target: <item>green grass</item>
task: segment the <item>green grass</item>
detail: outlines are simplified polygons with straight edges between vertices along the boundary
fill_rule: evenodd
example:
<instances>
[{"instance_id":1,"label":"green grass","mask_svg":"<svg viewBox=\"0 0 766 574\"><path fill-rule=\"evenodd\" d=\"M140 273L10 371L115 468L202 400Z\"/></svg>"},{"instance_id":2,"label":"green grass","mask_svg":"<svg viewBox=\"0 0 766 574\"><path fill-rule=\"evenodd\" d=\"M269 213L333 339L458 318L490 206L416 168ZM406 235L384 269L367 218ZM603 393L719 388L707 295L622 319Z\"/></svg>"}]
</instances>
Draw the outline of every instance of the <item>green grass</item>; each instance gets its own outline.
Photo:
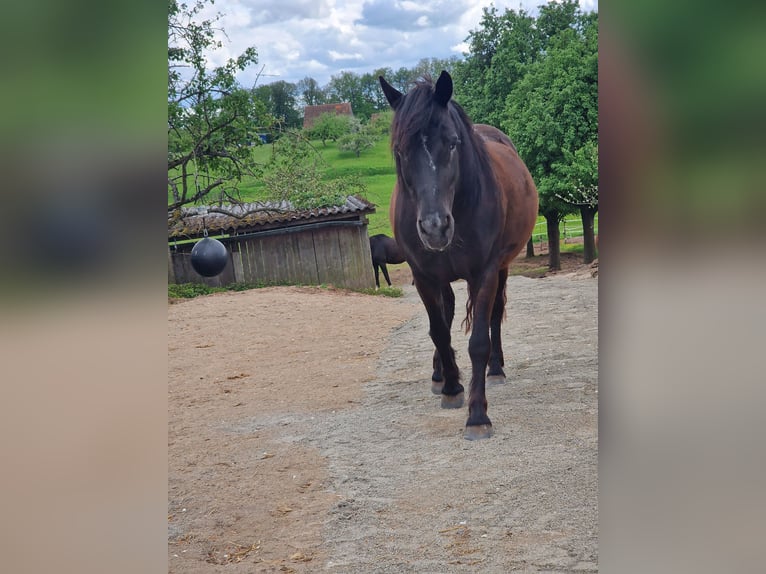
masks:
<instances>
[{"instance_id":1,"label":"green grass","mask_svg":"<svg viewBox=\"0 0 766 574\"><path fill-rule=\"evenodd\" d=\"M395 166L390 149L388 137L381 137L373 147L364 151L358 159L353 152L341 152L334 142L328 142L326 147L318 139L311 144L319 151L326 166L323 170L323 176L330 180L351 175L358 175L367 188L366 199L376 205L376 212L369 216L368 235L382 233L392 236L388 215L391 193L396 180ZM245 201L263 200L266 196L266 190L261 181L255 178L246 177L239 186L241 198ZM569 214L560 224L561 239L582 236L582 224L579 214ZM272 144L267 144L252 147L253 158L260 164L268 163L272 152ZM536 227L533 232L535 241L547 241L547 231L544 217L538 215ZM594 222L596 234L598 231L598 212Z\"/></svg>"},{"instance_id":2,"label":"green grass","mask_svg":"<svg viewBox=\"0 0 766 574\"><path fill-rule=\"evenodd\" d=\"M401 288L393 286L384 286L377 290L373 288L361 289L359 292L370 295L382 296L396 298L403 297L403 291Z\"/></svg>"},{"instance_id":3,"label":"green grass","mask_svg":"<svg viewBox=\"0 0 766 574\"><path fill-rule=\"evenodd\" d=\"M231 291L238 292L258 288L270 287L275 285L271 285L256 283L245 283L241 282L232 284L222 287L213 287L203 284L194 283L174 284L168 284L168 297L180 299L183 298L193 298L198 296Z\"/></svg>"},{"instance_id":4,"label":"green grass","mask_svg":"<svg viewBox=\"0 0 766 574\"><path fill-rule=\"evenodd\" d=\"M562 241L566 238L580 237L583 235L582 228L582 221L579 214L568 214L559 225L560 237ZM535 243L541 240L548 241L546 219L539 215L533 232L533 236ZM598 234L598 213L596 213L594 221L594 232Z\"/></svg>"},{"instance_id":5,"label":"green grass","mask_svg":"<svg viewBox=\"0 0 766 574\"><path fill-rule=\"evenodd\" d=\"M236 292L260 288L276 286L271 284L236 283L221 287L212 287L204 284L190 283L182 284L168 284L168 298L173 299L188 299L211 294L232 291ZM390 287L385 286L378 290L371 288L355 290L361 293L369 295L382 296L396 298L404 296L401 288L392 286ZM335 289L325 284L317 286L324 289ZM286 283L279 285L289 285Z\"/></svg>"}]
</instances>

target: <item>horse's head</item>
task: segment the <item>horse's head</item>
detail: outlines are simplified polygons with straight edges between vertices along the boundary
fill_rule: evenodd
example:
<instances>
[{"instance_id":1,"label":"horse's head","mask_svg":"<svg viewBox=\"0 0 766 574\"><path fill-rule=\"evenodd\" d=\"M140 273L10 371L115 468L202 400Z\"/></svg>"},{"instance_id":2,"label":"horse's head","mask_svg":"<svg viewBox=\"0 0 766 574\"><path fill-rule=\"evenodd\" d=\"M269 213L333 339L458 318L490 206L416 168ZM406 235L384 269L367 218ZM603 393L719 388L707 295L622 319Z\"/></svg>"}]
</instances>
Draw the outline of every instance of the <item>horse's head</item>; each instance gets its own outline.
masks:
<instances>
[{"instance_id":1,"label":"horse's head","mask_svg":"<svg viewBox=\"0 0 766 574\"><path fill-rule=\"evenodd\" d=\"M392 128L392 146L395 157L400 188L417 206L417 232L424 246L431 251L443 251L451 245L455 230L453 208L459 176L459 151L463 130L456 113L449 106L453 88L451 76L443 70L435 85L429 80L420 81L406 96L393 87L380 75L379 80L387 100L395 112Z\"/></svg>"}]
</instances>

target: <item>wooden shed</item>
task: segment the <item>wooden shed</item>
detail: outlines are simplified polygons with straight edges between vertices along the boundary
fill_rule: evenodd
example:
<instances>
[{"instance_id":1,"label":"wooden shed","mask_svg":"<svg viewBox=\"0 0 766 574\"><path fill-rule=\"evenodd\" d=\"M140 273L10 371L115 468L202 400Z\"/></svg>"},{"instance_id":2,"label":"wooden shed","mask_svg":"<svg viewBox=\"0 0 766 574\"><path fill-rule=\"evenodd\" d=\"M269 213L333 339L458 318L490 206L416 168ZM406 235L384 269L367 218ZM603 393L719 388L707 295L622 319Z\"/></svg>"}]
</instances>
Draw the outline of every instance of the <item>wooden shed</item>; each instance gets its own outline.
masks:
<instances>
[{"instance_id":1,"label":"wooden shed","mask_svg":"<svg viewBox=\"0 0 766 574\"><path fill-rule=\"evenodd\" d=\"M202 283L212 286L225 286L233 283L318 285L327 284L354 289L375 287L367 229L367 215L375 211L374 205L357 196L349 196L343 205L307 210L293 210L289 204L256 203L222 206L218 208L204 207L186 208L169 226L168 283ZM188 240L204 238L205 232L223 242L229 253L229 260L221 274L208 278L199 275L191 266L191 250L196 242Z\"/></svg>"},{"instance_id":2,"label":"wooden shed","mask_svg":"<svg viewBox=\"0 0 766 574\"><path fill-rule=\"evenodd\" d=\"M309 106L304 107L304 114L303 129L307 129L311 128L318 117L325 113L333 113L337 115L346 115L353 116L351 105L348 101L344 103L339 103Z\"/></svg>"}]
</instances>

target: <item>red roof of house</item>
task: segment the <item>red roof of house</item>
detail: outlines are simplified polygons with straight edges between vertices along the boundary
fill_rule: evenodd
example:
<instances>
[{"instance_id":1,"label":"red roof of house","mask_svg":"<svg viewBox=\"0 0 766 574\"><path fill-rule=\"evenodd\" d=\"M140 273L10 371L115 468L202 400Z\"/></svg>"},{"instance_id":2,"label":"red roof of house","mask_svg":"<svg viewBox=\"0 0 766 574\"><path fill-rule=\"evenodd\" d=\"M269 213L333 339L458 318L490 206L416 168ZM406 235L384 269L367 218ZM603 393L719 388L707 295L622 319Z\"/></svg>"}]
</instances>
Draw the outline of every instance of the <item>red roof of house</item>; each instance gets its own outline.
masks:
<instances>
[{"instance_id":1,"label":"red roof of house","mask_svg":"<svg viewBox=\"0 0 766 574\"><path fill-rule=\"evenodd\" d=\"M351 105L348 101L344 103L337 103L312 106L306 106L304 110L304 119L303 128L306 129L312 127L317 118L324 113L334 113L337 115L353 115Z\"/></svg>"}]
</instances>

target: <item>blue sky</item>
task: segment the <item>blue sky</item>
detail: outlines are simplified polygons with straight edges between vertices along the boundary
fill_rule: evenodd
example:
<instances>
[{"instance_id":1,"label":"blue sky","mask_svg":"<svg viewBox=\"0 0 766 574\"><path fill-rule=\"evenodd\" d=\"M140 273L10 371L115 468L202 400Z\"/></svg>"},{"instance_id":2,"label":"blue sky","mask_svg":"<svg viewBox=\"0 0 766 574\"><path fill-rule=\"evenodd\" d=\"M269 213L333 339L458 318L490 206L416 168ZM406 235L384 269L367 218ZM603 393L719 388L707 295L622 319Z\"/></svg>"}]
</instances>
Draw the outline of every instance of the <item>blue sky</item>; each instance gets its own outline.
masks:
<instances>
[{"instance_id":1,"label":"blue sky","mask_svg":"<svg viewBox=\"0 0 766 574\"><path fill-rule=\"evenodd\" d=\"M497 0L493 1L460 0L219 0L203 13L206 18L219 11L222 15L219 25L227 32L219 37L224 46L209 57L211 65L219 65L229 57L238 56L247 46L256 46L259 64L240 74L239 79L246 88L280 80L295 83L307 76L312 77L322 86L341 71L350 71L361 75L382 67L397 69L414 67L421 58L461 56L465 48L464 41L471 30L477 28L481 18L482 8L494 4L501 13L507 8L535 13L538 5L545 4L544 0ZM597 10L597 0L580 0L582 10Z\"/></svg>"}]
</instances>

